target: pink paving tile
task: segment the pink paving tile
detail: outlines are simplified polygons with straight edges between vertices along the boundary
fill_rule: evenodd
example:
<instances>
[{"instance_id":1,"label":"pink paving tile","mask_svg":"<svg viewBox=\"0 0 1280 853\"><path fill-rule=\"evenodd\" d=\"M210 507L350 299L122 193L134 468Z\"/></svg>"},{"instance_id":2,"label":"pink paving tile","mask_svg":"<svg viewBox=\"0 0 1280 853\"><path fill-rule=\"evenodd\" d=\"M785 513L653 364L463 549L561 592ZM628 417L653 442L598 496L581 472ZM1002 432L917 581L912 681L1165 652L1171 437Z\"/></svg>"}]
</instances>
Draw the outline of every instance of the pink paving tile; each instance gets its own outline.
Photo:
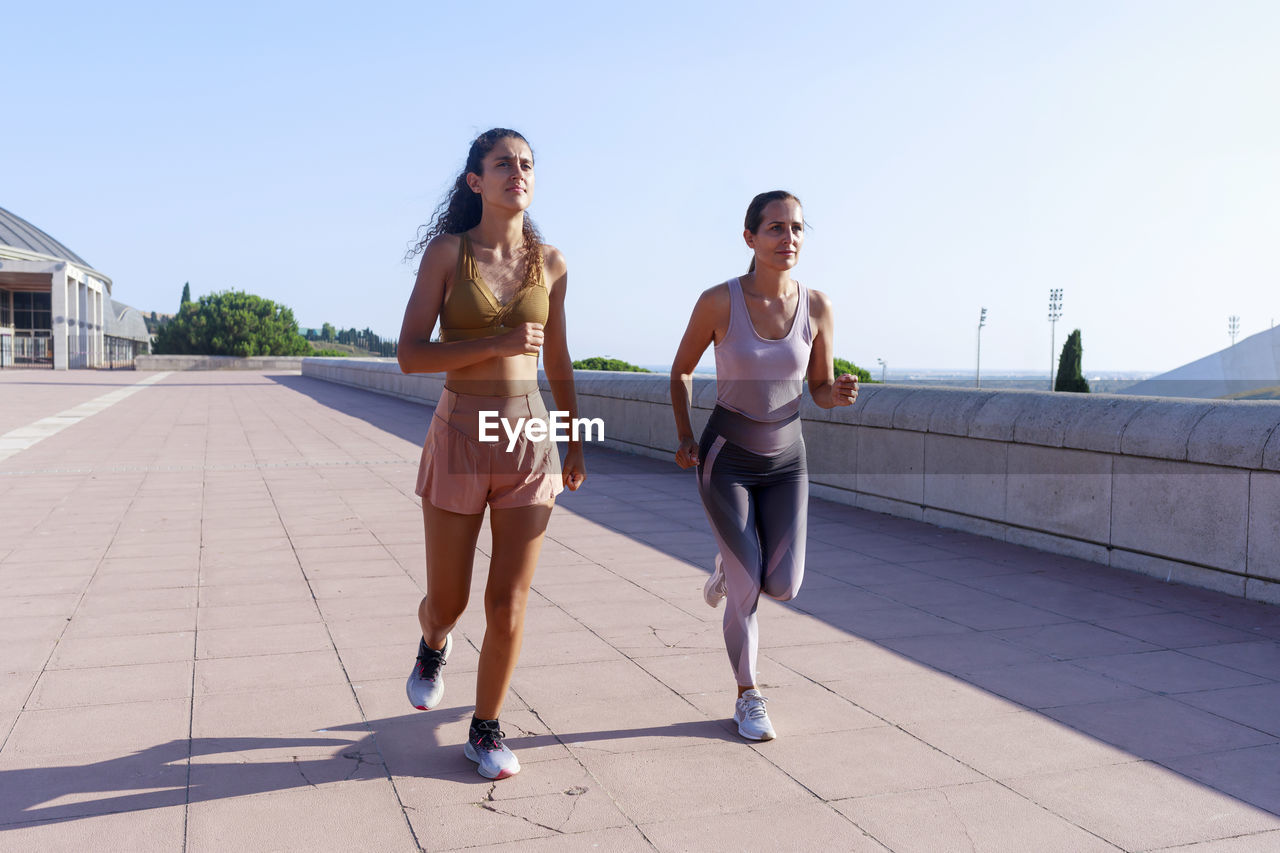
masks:
<instances>
[{"instance_id":1,"label":"pink paving tile","mask_svg":"<svg viewBox=\"0 0 1280 853\"><path fill-rule=\"evenodd\" d=\"M844 680L826 680L823 685L852 702L867 712L895 725L926 721L975 720L1022 711L1021 705L1008 701L959 679L944 677L926 670L916 670L887 675L880 675Z\"/></svg>"},{"instance_id":2,"label":"pink paving tile","mask_svg":"<svg viewBox=\"0 0 1280 853\"><path fill-rule=\"evenodd\" d=\"M174 741L185 741L189 731L190 703L188 699L160 700L45 710L26 711L21 714L0 756L25 760L34 757L53 759L59 756L93 753L108 750L128 751L145 749Z\"/></svg>"},{"instance_id":3,"label":"pink paving tile","mask_svg":"<svg viewBox=\"0 0 1280 853\"><path fill-rule=\"evenodd\" d=\"M1262 677L1230 668L1174 651L1154 651L1110 656L1102 658L1076 660L1073 665L1101 673L1111 678L1154 692L1168 694L1246 686L1264 681Z\"/></svg>"},{"instance_id":4,"label":"pink paving tile","mask_svg":"<svg viewBox=\"0 0 1280 853\"><path fill-rule=\"evenodd\" d=\"M5 670L0 672L0 712L11 711L17 711L23 708L41 674L37 671L11 671Z\"/></svg>"},{"instance_id":5,"label":"pink paving tile","mask_svg":"<svg viewBox=\"0 0 1280 853\"><path fill-rule=\"evenodd\" d=\"M155 700L188 698L191 694L192 663L189 659L171 662L116 666L101 666L77 669L49 670L43 673L26 707L32 710L81 707L95 705Z\"/></svg>"},{"instance_id":6,"label":"pink paving tile","mask_svg":"<svg viewBox=\"0 0 1280 853\"><path fill-rule=\"evenodd\" d=\"M15 850L81 850L94 849L128 851L139 853L170 853L183 847L186 808L181 803L165 807L158 806L136 811L78 817L73 820L7 824L0 831L4 842Z\"/></svg>"},{"instance_id":7,"label":"pink paving tile","mask_svg":"<svg viewBox=\"0 0 1280 853\"><path fill-rule=\"evenodd\" d=\"M1103 765L1124 763L1134 760L1131 755L1034 712L1020 712L1012 714L989 715L972 719L934 720L902 724L908 732L984 775L997 780Z\"/></svg>"},{"instance_id":8,"label":"pink paving tile","mask_svg":"<svg viewBox=\"0 0 1280 853\"><path fill-rule=\"evenodd\" d=\"M1012 780L1006 783L1017 792L1084 829L1126 850L1163 848L1280 829L1280 818L1195 782L1161 766L1143 761Z\"/></svg>"},{"instance_id":9,"label":"pink paving tile","mask_svg":"<svg viewBox=\"0 0 1280 853\"><path fill-rule=\"evenodd\" d=\"M308 852L323 849L353 849L408 852L418 850L390 783L384 779L344 782L315 788L307 787L260 796L224 798L194 803L189 808L186 849L193 852L256 849Z\"/></svg>"},{"instance_id":10,"label":"pink paving tile","mask_svg":"<svg viewBox=\"0 0 1280 853\"><path fill-rule=\"evenodd\" d=\"M748 746L730 743L709 743L672 750L657 750L609 755L589 755L584 760L588 769L610 793L619 809L629 818L639 824L699 816L713 816L742 810L746 802L770 810L785 810L791 806L812 802L811 795L803 787ZM714 786L706 785L708 768L714 768L720 782Z\"/></svg>"},{"instance_id":11,"label":"pink paving tile","mask_svg":"<svg viewBox=\"0 0 1280 853\"><path fill-rule=\"evenodd\" d=\"M1079 622L1040 625L996 631L993 635L1013 643L1053 657L1060 660L1153 650L1159 647L1150 643L1093 625Z\"/></svg>"},{"instance_id":12,"label":"pink paving tile","mask_svg":"<svg viewBox=\"0 0 1280 853\"><path fill-rule=\"evenodd\" d=\"M1088 853L1114 851L1114 847L1027 799L996 783L985 781L970 784L844 800L833 803L834 807L870 835L897 853L942 853L952 851L1017 851L1034 850L1038 853Z\"/></svg>"},{"instance_id":13,"label":"pink paving tile","mask_svg":"<svg viewBox=\"0 0 1280 853\"><path fill-rule=\"evenodd\" d=\"M1098 623L1100 627L1171 649L1183 649L1248 641L1252 639L1249 633L1212 622L1184 613L1163 613L1154 615L1108 620Z\"/></svg>"},{"instance_id":14,"label":"pink paving tile","mask_svg":"<svg viewBox=\"0 0 1280 853\"><path fill-rule=\"evenodd\" d=\"M1222 792L1275 814L1280 814L1280 774L1275 773L1280 759L1280 744L1262 746L1177 758L1164 762L1169 768Z\"/></svg>"},{"instance_id":15,"label":"pink paving tile","mask_svg":"<svg viewBox=\"0 0 1280 853\"><path fill-rule=\"evenodd\" d=\"M1184 694L1178 696L1179 701L1210 712L1225 718L1257 729L1280 738L1280 684L1272 682L1258 685Z\"/></svg>"},{"instance_id":16,"label":"pink paving tile","mask_svg":"<svg viewBox=\"0 0 1280 853\"><path fill-rule=\"evenodd\" d=\"M1185 650L1184 653L1273 680L1280 680L1280 643L1273 641L1255 641L1249 642L1206 647Z\"/></svg>"},{"instance_id":17,"label":"pink paving tile","mask_svg":"<svg viewBox=\"0 0 1280 853\"><path fill-rule=\"evenodd\" d=\"M768 760L823 800L831 800L974 782L982 778L977 772L901 730L890 725L840 733L837 737L827 734L793 734L755 748ZM850 768L851 772L833 773L832 767Z\"/></svg>"},{"instance_id":18,"label":"pink paving tile","mask_svg":"<svg viewBox=\"0 0 1280 853\"><path fill-rule=\"evenodd\" d=\"M196 634L190 631L128 635L66 638L60 642L48 665L50 670L92 668L192 660Z\"/></svg>"},{"instance_id":19,"label":"pink paving tile","mask_svg":"<svg viewBox=\"0 0 1280 853\"><path fill-rule=\"evenodd\" d=\"M1136 686L1101 673L1092 672L1067 661L1047 661L993 668L964 675L967 681L994 694L1035 709L1146 697L1149 693Z\"/></svg>"},{"instance_id":20,"label":"pink paving tile","mask_svg":"<svg viewBox=\"0 0 1280 853\"><path fill-rule=\"evenodd\" d=\"M968 673L998 667L1045 661L1044 656L986 634L970 633L938 636L900 638L885 640L883 645L930 666L953 673Z\"/></svg>"},{"instance_id":21,"label":"pink paving tile","mask_svg":"<svg viewBox=\"0 0 1280 853\"><path fill-rule=\"evenodd\" d=\"M263 688L255 691L199 694L193 699L191 721L193 736L199 738L259 737L277 735L301 736L360 723L361 715L350 687L344 683L328 683L303 687Z\"/></svg>"},{"instance_id":22,"label":"pink paving tile","mask_svg":"<svg viewBox=\"0 0 1280 853\"><path fill-rule=\"evenodd\" d=\"M299 687L316 684L345 684L348 680L333 650L322 651L204 659L195 663L194 691L198 695L214 693L252 691L267 688Z\"/></svg>"},{"instance_id":23,"label":"pink paving tile","mask_svg":"<svg viewBox=\"0 0 1280 853\"><path fill-rule=\"evenodd\" d=\"M324 623L312 622L259 627L243 627L201 630L198 635L196 658L200 659L224 657L237 657L332 649L332 642Z\"/></svg>"},{"instance_id":24,"label":"pink paving tile","mask_svg":"<svg viewBox=\"0 0 1280 853\"><path fill-rule=\"evenodd\" d=\"M1172 698L1153 696L1141 699L1068 706L1050 709L1042 712L1086 734L1126 750L1140 758L1162 760L1187 755L1256 746L1276 742L1276 737L1191 707Z\"/></svg>"},{"instance_id":25,"label":"pink paving tile","mask_svg":"<svg viewBox=\"0 0 1280 853\"><path fill-rule=\"evenodd\" d=\"M240 603L224 606L203 606L191 613L198 613L198 623L200 631L241 628L258 628L305 623L317 623L323 621L314 601L300 601L257 603Z\"/></svg>"},{"instance_id":26,"label":"pink paving tile","mask_svg":"<svg viewBox=\"0 0 1280 853\"><path fill-rule=\"evenodd\" d=\"M865 833L858 825L825 803L791 803L784 809L770 809L766 811L748 811L710 816L644 823L640 829L658 851L724 851L728 853L747 850L837 850L855 853L882 853L889 849Z\"/></svg>"}]
</instances>

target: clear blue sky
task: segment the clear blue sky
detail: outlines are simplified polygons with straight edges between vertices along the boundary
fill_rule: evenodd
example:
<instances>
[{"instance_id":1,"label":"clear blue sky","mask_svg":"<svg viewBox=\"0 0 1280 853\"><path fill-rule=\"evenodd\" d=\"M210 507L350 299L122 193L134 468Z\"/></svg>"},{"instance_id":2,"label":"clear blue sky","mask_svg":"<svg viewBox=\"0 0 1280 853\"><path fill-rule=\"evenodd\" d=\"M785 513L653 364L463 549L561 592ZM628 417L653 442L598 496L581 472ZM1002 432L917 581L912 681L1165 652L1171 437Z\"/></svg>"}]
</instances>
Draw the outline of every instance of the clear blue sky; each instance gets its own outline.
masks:
<instances>
[{"instance_id":1,"label":"clear blue sky","mask_svg":"<svg viewBox=\"0 0 1280 853\"><path fill-rule=\"evenodd\" d=\"M1071 328L1083 329L1086 370L1165 370L1227 346L1227 317L1238 313L1244 336L1267 328L1280 309L1280 2L1252 2L744 2L383 4L237 2L218 4L27 2L6 10L0 67L7 84L0 147L0 204L46 230L114 279L115 298L145 310L174 311L186 280L195 295L236 287L288 304L304 327L330 322L395 336L413 277L402 253L460 167L471 137L492 125L515 126L532 141L538 162L534 218L570 261L569 328L573 356L611 355L642 363L669 363L698 291L741 271L749 258L740 236L742 213L754 192L783 187L801 196L812 229L795 275L835 301L837 353L865 366L967 368L973 364L979 308L990 309L983 340L983 369L1048 369L1047 291L1066 290L1058 346Z\"/></svg>"}]
</instances>

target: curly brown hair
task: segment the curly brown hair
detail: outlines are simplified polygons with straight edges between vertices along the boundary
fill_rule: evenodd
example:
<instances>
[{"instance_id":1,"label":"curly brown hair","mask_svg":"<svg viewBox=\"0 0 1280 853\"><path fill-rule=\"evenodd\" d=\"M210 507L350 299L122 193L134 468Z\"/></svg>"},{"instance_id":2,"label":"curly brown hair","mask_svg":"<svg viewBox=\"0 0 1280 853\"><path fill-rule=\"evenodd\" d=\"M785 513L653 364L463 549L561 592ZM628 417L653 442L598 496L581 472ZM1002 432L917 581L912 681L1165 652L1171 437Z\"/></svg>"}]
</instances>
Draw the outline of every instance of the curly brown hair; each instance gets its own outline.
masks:
<instances>
[{"instance_id":1,"label":"curly brown hair","mask_svg":"<svg viewBox=\"0 0 1280 853\"><path fill-rule=\"evenodd\" d=\"M483 160L499 141L506 138L515 138L529 144L523 135L514 130L506 128L493 128L481 134L471 143L465 166L427 224L420 227L418 239L411 244L405 259L410 260L423 251L431 240L440 234L461 234L473 228L480 222L483 208L481 197L470 189L466 180L467 174L483 175ZM544 263L541 234L526 210L523 217L524 267L521 286L515 297L542 281ZM514 296L507 304L515 304Z\"/></svg>"}]
</instances>

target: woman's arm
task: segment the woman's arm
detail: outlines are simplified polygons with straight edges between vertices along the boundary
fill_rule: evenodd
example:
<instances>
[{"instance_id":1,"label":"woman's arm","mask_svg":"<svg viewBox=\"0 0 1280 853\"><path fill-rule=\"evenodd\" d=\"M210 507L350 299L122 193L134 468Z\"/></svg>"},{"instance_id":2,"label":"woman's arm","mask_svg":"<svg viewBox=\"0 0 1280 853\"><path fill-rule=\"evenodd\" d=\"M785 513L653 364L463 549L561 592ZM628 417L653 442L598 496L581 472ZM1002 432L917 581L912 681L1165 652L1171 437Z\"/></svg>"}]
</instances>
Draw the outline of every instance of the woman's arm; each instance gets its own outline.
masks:
<instances>
[{"instance_id":1,"label":"woman's arm","mask_svg":"<svg viewBox=\"0 0 1280 853\"><path fill-rule=\"evenodd\" d=\"M702 294L695 305L685 332L674 357L670 375L670 392L679 445L675 461L684 469L698 464L697 441L693 433L690 414L692 391L692 375L705 350L714 343L723 326L728 325L724 320L728 311L728 288L723 284L709 289Z\"/></svg>"},{"instance_id":2,"label":"woman's arm","mask_svg":"<svg viewBox=\"0 0 1280 853\"><path fill-rule=\"evenodd\" d=\"M562 254L552 246L545 246L544 268L549 282L549 311L545 331L545 345L543 349L543 366L557 410L567 412L571 424L578 416L573 368L567 344L565 301L567 285L567 264ZM581 441L571 439L568 443L563 470L564 485L571 490L577 490L585 480L586 474Z\"/></svg>"},{"instance_id":3,"label":"woman's arm","mask_svg":"<svg viewBox=\"0 0 1280 853\"><path fill-rule=\"evenodd\" d=\"M852 404L858 393L858 378L848 373L833 378L833 335L834 326L833 311L829 300L823 293L810 289L811 319L817 329L813 342L807 374L811 397L818 406L828 409Z\"/></svg>"},{"instance_id":4,"label":"woman's arm","mask_svg":"<svg viewBox=\"0 0 1280 853\"><path fill-rule=\"evenodd\" d=\"M430 335L438 320L449 276L456 263L461 240L455 235L440 235L431 241L425 249L414 286L406 308L397 349L398 362L403 373L434 373L445 372L497 357L527 353L536 355L543 342L543 332L541 324L526 324L500 336L447 343L430 341Z\"/></svg>"}]
</instances>

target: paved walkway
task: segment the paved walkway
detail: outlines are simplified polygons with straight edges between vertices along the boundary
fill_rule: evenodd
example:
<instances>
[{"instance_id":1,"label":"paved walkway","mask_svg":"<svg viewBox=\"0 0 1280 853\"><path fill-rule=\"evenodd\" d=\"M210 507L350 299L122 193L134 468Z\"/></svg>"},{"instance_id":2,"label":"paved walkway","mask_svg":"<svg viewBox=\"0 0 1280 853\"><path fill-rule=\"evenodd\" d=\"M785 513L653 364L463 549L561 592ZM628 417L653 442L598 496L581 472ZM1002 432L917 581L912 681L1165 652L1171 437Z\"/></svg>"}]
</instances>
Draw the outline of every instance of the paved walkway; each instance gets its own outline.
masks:
<instances>
[{"instance_id":1,"label":"paved walkway","mask_svg":"<svg viewBox=\"0 0 1280 853\"><path fill-rule=\"evenodd\" d=\"M807 583L794 604L762 603L762 678L780 739L760 746L742 742L731 729L732 681L717 622L699 596L713 547L689 474L664 463L592 449L587 487L559 504L537 576L524 649L503 722L525 770L497 785L479 778L461 752L483 623L474 607L459 626L442 708L412 712L402 692L416 641L415 606L423 585L421 518L411 485L428 412L416 405L283 373L170 373L0 460L0 849L214 850L782 850L927 851L1280 850L1280 610L817 500L812 509ZM10 371L0 373L0 438L155 374ZM475 602L486 564L478 554Z\"/></svg>"}]
</instances>

